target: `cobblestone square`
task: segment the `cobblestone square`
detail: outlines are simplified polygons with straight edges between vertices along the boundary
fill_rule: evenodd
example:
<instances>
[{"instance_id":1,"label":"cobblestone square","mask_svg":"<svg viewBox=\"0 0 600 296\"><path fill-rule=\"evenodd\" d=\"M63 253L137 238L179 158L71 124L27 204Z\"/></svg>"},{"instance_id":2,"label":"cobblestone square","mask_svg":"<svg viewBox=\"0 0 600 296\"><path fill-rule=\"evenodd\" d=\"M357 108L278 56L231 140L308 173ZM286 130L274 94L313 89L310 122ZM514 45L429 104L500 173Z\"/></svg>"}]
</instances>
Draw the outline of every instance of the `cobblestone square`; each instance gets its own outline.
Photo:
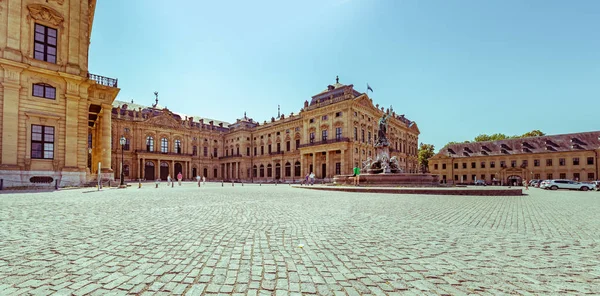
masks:
<instances>
[{"instance_id":1,"label":"cobblestone square","mask_svg":"<svg viewBox=\"0 0 600 296\"><path fill-rule=\"evenodd\" d=\"M0 295L121 295L130 294L153 295L201 295L206 294L237 295L419 295L578 294L600 294L600 218L600 192L550 191L530 189L525 196L491 197L372 194L305 190L284 185L239 185L209 183L199 189L193 182L170 188L163 183L157 190L152 183L141 188L95 190L82 189L29 193L0 193Z\"/></svg>"}]
</instances>

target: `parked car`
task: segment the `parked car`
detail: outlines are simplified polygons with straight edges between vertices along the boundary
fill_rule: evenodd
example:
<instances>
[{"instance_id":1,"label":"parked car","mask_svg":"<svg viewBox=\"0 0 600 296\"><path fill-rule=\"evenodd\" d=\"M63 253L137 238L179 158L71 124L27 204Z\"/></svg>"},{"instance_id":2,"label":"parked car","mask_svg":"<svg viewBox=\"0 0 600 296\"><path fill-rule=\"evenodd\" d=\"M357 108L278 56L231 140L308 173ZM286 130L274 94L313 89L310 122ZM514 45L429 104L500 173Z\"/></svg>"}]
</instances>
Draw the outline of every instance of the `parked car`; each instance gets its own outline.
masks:
<instances>
[{"instance_id":1,"label":"parked car","mask_svg":"<svg viewBox=\"0 0 600 296\"><path fill-rule=\"evenodd\" d=\"M589 183L593 185L594 186L594 190L599 191L600 191L600 181L589 181L591 182L587 182L585 183Z\"/></svg>"},{"instance_id":2,"label":"parked car","mask_svg":"<svg viewBox=\"0 0 600 296\"><path fill-rule=\"evenodd\" d=\"M591 184L587 184L575 181L569 180L558 179L556 180L549 180L549 184L544 188L546 189L555 190L559 189L580 190L584 191L593 190L594 186Z\"/></svg>"},{"instance_id":3,"label":"parked car","mask_svg":"<svg viewBox=\"0 0 600 296\"><path fill-rule=\"evenodd\" d=\"M474 183L475 186L487 186L486 182L484 181L486 180L476 180Z\"/></svg>"},{"instance_id":4,"label":"parked car","mask_svg":"<svg viewBox=\"0 0 600 296\"><path fill-rule=\"evenodd\" d=\"M550 182L550 180L544 180L540 182L538 187L542 189L546 189L548 186Z\"/></svg>"},{"instance_id":5,"label":"parked car","mask_svg":"<svg viewBox=\"0 0 600 296\"><path fill-rule=\"evenodd\" d=\"M535 179L534 179L529 182L529 186L533 187L537 187L536 184L540 184L538 183L542 181L541 180Z\"/></svg>"}]
</instances>

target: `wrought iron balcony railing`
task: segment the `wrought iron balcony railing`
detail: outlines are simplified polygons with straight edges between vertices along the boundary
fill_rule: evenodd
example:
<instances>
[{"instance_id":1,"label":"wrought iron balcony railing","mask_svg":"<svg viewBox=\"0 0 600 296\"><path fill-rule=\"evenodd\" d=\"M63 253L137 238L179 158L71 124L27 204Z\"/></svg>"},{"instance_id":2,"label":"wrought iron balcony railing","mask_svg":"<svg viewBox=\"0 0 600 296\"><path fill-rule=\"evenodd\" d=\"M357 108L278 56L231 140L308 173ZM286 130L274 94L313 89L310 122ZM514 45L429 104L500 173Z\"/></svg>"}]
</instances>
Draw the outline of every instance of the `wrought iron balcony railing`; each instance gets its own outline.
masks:
<instances>
[{"instance_id":1,"label":"wrought iron balcony railing","mask_svg":"<svg viewBox=\"0 0 600 296\"><path fill-rule=\"evenodd\" d=\"M88 78L95 81L99 84L110 87L118 87L118 79L106 77L94 74L88 73Z\"/></svg>"},{"instance_id":2,"label":"wrought iron balcony railing","mask_svg":"<svg viewBox=\"0 0 600 296\"><path fill-rule=\"evenodd\" d=\"M233 155L229 155L218 157L218 159L224 159L237 157L241 157L244 155L240 154L231 154Z\"/></svg>"},{"instance_id":3,"label":"wrought iron balcony railing","mask_svg":"<svg viewBox=\"0 0 600 296\"><path fill-rule=\"evenodd\" d=\"M183 156L187 156L185 157L191 156L195 156L192 154L188 154L172 152L151 151L146 150L135 150L136 153L142 153L157 154L166 155Z\"/></svg>"},{"instance_id":4,"label":"wrought iron balcony railing","mask_svg":"<svg viewBox=\"0 0 600 296\"><path fill-rule=\"evenodd\" d=\"M342 138L338 138L321 141L316 141L312 143L308 143L302 144L299 145L299 148L301 148L319 145L330 144L340 142L350 142L350 138L344 137Z\"/></svg>"}]
</instances>

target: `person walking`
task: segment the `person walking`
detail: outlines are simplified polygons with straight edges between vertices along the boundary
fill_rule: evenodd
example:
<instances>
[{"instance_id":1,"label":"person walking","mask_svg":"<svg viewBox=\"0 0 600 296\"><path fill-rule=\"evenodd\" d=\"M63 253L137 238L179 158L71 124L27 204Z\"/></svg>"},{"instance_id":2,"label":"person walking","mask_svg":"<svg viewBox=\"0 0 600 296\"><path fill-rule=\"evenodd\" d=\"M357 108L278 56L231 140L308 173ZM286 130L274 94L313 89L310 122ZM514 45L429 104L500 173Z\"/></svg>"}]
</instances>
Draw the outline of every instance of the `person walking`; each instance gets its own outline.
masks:
<instances>
[{"instance_id":1,"label":"person walking","mask_svg":"<svg viewBox=\"0 0 600 296\"><path fill-rule=\"evenodd\" d=\"M529 186L528 181L526 178L524 181L525 190L528 190L528 184Z\"/></svg>"},{"instance_id":2,"label":"person walking","mask_svg":"<svg viewBox=\"0 0 600 296\"><path fill-rule=\"evenodd\" d=\"M198 175L196 176L198 187L202 186L201 185L201 179L200 175Z\"/></svg>"},{"instance_id":3,"label":"person walking","mask_svg":"<svg viewBox=\"0 0 600 296\"><path fill-rule=\"evenodd\" d=\"M303 184L307 186L309 185L309 177L310 173L307 173L305 176Z\"/></svg>"},{"instance_id":4,"label":"person walking","mask_svg":"<svg viewBox=\"0 0 600 296\"><path fill-rule=\"evenodd\" d=\"M359 182L360 168L357 166L356 165L353 169L353 176L354 180L353 185L355 186L359 186Z\"/></svg>"},{"instance_id":5,"label":"person walking","mask_svg":"<svg viewBox=\"0 0 600 296\"><path fill-rule=\"evenodd\" d=\"M179 172L177 176L178 184L180 186L181 186L182 178L183 177L181 172Z\"/></svg>"},{"instance_id":6,"label":"person walking","mask_svg":"<svg viewBox=\"0 0 600 296\"><path fill-rule=\"evenodd\" d=\"M170 175L170 173L167 178L167 186L170 186L171 181L172 183L172 179Z\"/></svg>"},{"instance_id":7,"label":"person walking","mask_svg":"<svg viewBox=\"0 0 600 296\"><path fill-rule=\"evenodd\" d=\"M202 181L204 186L205 185L206 177L204 176L202 176Z\"/></svg>"},{"instance_id":8,"label":"person walking","mask_svg":"<svg viewBox=\"0 0 600 296\"><path fill-rule=\"evenodd\" d=\"M315 175L312 171L309 176L310 180L310 184L311 186L314 185L315 177Z\"/></svg>"}]
</instances>

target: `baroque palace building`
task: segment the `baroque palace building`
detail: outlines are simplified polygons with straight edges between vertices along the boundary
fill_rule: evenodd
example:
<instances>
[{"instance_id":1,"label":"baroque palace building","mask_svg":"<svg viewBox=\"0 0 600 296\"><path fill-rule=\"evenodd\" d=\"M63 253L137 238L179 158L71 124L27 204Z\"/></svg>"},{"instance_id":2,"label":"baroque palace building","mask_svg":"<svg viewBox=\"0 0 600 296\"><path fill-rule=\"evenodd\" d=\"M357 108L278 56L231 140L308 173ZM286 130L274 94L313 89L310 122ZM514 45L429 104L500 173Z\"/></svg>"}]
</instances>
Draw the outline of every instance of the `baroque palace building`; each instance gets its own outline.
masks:
<instances>
[{"instance_id":1,"label":"baroque palace building","mask_svg":"<svg viewBox=\"0 0 600 296\"><path fill-rule=\"evenodd\" d=\"M375 158L375 144L378 126L377 121L386 112L390 115L388 131L391 155L399 157L401 168L406 172L417 172L417 150L419 130L415 123L389 109L379 108L366 94L357 92L352 85L342 85L336 77L336 83L304 102L304 106L298 114L282 115L261 123L247 117L245 113L243 117L230 124L226 122L173 112L158 105L158 96L154 105L146 106L120 101L114 101L112 112L112 161L115 178L119 177L120 161L123 154L123 174L127 180L165 180L169 174L174 178L180 171L185 179L191 179L199 175L211 180L270 182L293 182L303 179L307 173L314 172L317 178L329 179L338 174L350 174L353 166L359 165L369 157ZM121 137L126 138L123 147L118 143Z\"/></svg>"},{"instance_id":2,"label":"baroque palace building","mask_svg":"<svg viewBox=\"0 0 600 296\"><path fill-rule=\"evenodd\" d=\"M60 186L81 184L96 176L112 178L110 146L112 104L119 91L116 80L88 73L88 55L96 0L0 0L0 178L4 186L27 186L38 183L54 183L58 181ZM100 173L97 166L92 167L89 163L101 163Z\"/></svg>"},{"instance_id":3,"label":"baroque palace building","mask_svg":"<svg viewBox=\"0 0 600 296\"><path fill-rule=\"evenodd\" d=\"M485 180L487 184L510 185L516 183L521 185L523 180L540 179L569 179L583 181L598 180L599 167L598 160L600 153L600 131L589 132L533 137L502 140L487 142L463 143L448 145L443 148L433 157L429 161L429 168L430 172L441 176L440 180L450 183L472 183L476 180Z\"/></svg>"}]
</instances>

